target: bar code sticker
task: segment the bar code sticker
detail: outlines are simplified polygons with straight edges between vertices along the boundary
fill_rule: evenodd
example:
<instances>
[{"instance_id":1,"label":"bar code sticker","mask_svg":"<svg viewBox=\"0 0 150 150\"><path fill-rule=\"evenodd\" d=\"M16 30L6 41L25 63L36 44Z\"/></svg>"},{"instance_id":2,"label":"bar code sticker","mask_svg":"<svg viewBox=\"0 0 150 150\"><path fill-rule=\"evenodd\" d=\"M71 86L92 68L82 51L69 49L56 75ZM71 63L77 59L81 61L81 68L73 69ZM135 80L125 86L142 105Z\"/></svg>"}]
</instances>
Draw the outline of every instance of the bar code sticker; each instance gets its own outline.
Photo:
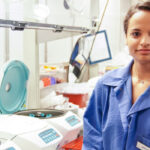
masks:
<instances>
[{"instance_id":1,"label":"bar code sticker","mask_svg":"<svg viewBox=\"0 0 150 150\"><path fill-rule=\"evenodd\" d=\"M140 149L141 150L150 150L150 147L149 147L145 145L140 142L137 142L137 143L136 147Z\"/></svg>"}]
</instances>

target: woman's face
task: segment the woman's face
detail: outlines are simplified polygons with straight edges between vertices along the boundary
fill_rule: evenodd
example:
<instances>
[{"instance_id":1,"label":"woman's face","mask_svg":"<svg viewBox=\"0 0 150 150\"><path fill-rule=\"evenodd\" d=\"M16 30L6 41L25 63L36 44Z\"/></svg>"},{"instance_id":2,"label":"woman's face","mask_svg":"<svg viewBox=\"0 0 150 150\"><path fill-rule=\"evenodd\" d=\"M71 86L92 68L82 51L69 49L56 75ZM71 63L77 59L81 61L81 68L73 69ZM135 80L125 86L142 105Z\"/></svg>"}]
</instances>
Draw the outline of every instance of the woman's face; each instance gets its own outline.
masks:
<instances>
[{"instance_id":1,"label":"woman's face","mask_svg":"<svg viewBox=\"0 0 150 150\"><path fill-rule=\"evenodd\" d=\"M140 63L145 63L149 62L150 64L150 11L145 11L141 10L133 15L130 19L128 24L128 28L126 37L126 41L129 48L129 52L132 57L133 55L134 60Z\"/></svg>"}]
</instances>

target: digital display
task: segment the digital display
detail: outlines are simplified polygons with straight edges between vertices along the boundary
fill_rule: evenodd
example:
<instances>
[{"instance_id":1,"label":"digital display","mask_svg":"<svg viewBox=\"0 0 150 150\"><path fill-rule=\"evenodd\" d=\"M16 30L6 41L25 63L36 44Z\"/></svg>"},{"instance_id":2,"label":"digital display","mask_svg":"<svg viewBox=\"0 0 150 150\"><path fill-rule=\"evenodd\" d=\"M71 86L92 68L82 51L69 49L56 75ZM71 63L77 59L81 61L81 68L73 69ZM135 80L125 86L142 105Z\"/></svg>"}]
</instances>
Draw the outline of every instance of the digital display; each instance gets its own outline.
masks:
<instances>
[{"instance_id":1,"label":"digital display","mask_svg":"<svg viewBox=\"0 0 150 150\"><path fill-rule=\"evenodd\" d=\"M74 115L68 117L66 118L67 124L68 122L70 126L74 126L79 123L80 123L80 120Z\"/></svg>"},{"instance_id":2,"label":"digital display","mask_svg":"<svg viewBox=\"0 0 150 150\"><path fill-rule=\"evenodd\" d=\"M61 136L53 129L51 128L49 129L44 131L39 134L39 136L46 144L53 141Z\"/></svg>"}]
</instances>

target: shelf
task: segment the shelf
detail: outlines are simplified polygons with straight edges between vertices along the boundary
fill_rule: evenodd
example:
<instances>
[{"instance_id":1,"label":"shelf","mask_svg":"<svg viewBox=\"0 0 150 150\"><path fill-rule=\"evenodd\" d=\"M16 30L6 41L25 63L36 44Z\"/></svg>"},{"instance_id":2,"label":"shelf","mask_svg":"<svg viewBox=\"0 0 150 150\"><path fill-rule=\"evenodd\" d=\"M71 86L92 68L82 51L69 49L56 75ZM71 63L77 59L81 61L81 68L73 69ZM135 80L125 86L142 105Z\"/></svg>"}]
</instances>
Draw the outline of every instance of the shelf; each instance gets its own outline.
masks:
<instances>
[{"instance_id":1,"label":"shelf","mask_svg":"<svg viewBox=\"0 0 150 150\"><path fill-rule=\"evenodd\" d=\"M37 41L39 43L46 42L60 39L64 38L71 37L78 35L80 35L84 33L85 33L87 32L72 31L68 31L54 32L50 30L46 31L48 30L38 30L37 33L37 38L38 36Z\"/></svg>"},{"instance_id":2,"label":"shelf","mask_svg":"<svg viewBox=\"0 0 150 150\"><path fill-rule=\"evenodd\" d=\"M84 34L90 31L89 29L82 27L68 26L52 24L42 23L29 22L23 21L8 20L0 19L0 27L9 28L10 28L15 31L23 31L25 29L36 29L37 31L37 39L38 43L43 42L50 41L63 38L69 37L81 34Z\"/></svg>"}]
</instances>

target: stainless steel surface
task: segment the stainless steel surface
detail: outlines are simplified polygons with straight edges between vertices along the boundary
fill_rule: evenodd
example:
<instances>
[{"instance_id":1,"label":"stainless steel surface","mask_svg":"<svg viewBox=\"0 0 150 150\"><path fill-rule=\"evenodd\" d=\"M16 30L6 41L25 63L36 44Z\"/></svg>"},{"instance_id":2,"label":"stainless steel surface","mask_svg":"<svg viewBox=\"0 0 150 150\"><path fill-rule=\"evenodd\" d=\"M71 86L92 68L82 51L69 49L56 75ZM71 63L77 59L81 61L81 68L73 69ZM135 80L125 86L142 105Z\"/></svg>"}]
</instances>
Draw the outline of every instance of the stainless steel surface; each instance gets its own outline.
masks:
<instances>
[{"instance_id":1,"label":"stainless steel surface","mask_svg":"<svg viewBox=\"0 0 150 150\"><path fill-rule=\"evenodd\" d=\"M28 109L30 110L25 110L14 113L17 115L21 115L35 117L42 119L49 118L54 118L62 116L65 114L65 111L52 109Z\"/></svg>"},{"instance_id":2,"label":"stainless steel surface","mask_svg":"<svg viewBox=\"0 0 150 150\"><path fill-rule=\"evenodd\" d=\"M68 26L60 25L51 24L45 23L40 23L30 22L22 21L8 20L0 19L0 27L12 28L10 29L14 30L18 30L31 29L39 29L52 30L54 32L69 31L73 32L86 33L90 30L89 29L81 27Z\"/></svg>"}]
</instances>

